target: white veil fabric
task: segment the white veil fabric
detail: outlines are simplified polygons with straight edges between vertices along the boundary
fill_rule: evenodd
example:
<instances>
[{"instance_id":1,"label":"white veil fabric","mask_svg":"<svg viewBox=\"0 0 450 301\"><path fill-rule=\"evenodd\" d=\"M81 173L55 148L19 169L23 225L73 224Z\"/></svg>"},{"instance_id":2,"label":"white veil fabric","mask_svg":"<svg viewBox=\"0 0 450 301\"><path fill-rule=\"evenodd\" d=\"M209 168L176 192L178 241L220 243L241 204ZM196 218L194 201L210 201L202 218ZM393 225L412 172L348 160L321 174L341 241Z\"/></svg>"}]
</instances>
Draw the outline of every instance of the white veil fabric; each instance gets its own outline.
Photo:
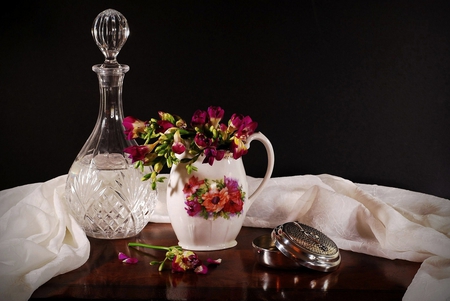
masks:
<instances>
[{"instance_id":1,"label":"white veil fabric","mask_svg":"<svg viewBox=\"0 0 450 301\"><path fill-rule=\"evenodd\" d=\"M450 200L406 190L376 185L360 184L335 176L324 174L270 178L262 192L253 203L246 215L244 226L271 228L287 222L298 221L318 229L334 241L340 249L391 259L400 259L422 263L404 296L403 300L450 300L450 207ZM53 277L80 267L88 259L90 246L85 234L64 206L63 198L66 174L44 183L31 184L0 191L0 299L17 301L28 300L34 290ZM158 200L151 222L169 223L165 199L166 182L158 184ZM262 179L248 177L250 193L255 190Z\"/></svg>"}]
</instances>

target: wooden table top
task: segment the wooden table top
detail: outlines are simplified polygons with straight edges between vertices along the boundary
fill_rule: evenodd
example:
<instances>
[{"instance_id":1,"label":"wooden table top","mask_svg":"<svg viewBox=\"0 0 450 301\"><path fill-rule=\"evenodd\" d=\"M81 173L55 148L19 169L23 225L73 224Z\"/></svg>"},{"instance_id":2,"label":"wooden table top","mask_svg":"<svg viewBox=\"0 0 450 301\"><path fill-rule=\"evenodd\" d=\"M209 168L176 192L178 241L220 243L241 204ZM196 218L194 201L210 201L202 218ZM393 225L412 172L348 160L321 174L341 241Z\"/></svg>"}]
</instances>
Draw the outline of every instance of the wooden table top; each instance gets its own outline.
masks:
<instances>
[{"instance_id":1,"label":"wooden table top","mask_svg":"<svg viewBox=\"0 0 450 301\"><path fill-rule=\"evenodd\" d=\"M177 239L170 224L149 223L139 235L133 238L118 240L102 240L89 238L91 245L91 252L88 261L81 267L65 274L54 277L35 291L30 300L38 300L44 298L58 299L107 300L401 300L401 299L421 264L400 260L392 260L341 250L342 263L336 271L327 273L301 268L294 270L283 270L266 267L256 263L251 243L254 238L264 234L270 233L271 229L243 227L237 239L238 245L232 248L218 251L196 252L203 261L209 258L222 258L222 263L215 267L210 267L207 275L196 274L191 271L184 273L172 273L169 264L162 272L158 272L158 266L150 265L150 261L163 259L166 252L157 250L128 248L128 242L138 242L166 246L177 245ZM136 265L127 265L118 260L118 252L123 252L139 259Z\"/></svg>"}]
</instances>

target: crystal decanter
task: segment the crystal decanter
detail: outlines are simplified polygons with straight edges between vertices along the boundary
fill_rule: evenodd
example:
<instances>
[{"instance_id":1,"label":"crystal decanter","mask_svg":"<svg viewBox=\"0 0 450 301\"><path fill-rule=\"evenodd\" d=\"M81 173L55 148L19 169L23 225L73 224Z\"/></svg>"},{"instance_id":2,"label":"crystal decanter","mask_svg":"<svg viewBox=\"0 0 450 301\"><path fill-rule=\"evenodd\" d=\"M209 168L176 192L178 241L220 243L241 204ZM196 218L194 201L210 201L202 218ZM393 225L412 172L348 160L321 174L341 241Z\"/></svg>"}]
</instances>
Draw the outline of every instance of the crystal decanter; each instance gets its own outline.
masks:
<instances>
[{"instance_id":1,"label":"crystal decanter","mask_svg":"<svg viewBox=\"0 0 450 301\"><path fill-rule=\"evenodd\" d=\"M136 145L135 141L126 139L122 123L123 119L122 90L124 75L129 70L129 66L117 63L117 55L128 38L129 30L127 21L123 15L117 11L109 9L100 13L94 21L92 28L92 35L97 45L105 57L104 63L92 67L93 71L97 73L100 92L100 107L98 117L93 131L73 163L69 171L66 186L65 197L72 214L88 236L97 238L110 239L116 239L129 237L137 235L146 225L154 209L157 197L157 191L152 189L149 183L141 180L144 173L149 173L135 168L128 156L123 151L127 146Z\"/></svg>"}]
</instances>

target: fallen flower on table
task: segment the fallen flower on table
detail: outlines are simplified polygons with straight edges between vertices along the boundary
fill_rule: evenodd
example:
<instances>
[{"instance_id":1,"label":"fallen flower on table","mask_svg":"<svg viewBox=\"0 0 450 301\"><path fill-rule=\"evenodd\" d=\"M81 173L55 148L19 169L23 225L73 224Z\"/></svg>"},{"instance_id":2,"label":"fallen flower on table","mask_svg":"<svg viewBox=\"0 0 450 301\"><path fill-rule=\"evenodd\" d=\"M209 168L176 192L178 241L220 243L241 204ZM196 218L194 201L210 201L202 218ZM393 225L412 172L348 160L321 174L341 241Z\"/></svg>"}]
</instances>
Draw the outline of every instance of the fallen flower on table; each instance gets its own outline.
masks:
<instances>
[{"instance_id":1,"label":"fallen flower on table","mask_svg":"<svg viewBox=\"0 0 450 301\"><path fill-rule=\"evenodd\" d=\"M118 257L118 259L122 261L124 263L131 264L135 264L139 261L138 260L137 258L130 257L125 254L121 252L119 252Z\"/></svg>"},{"instance_id":2,"label":"fallen flower on table","mask_svg":"<svg viewBox=\"0 0 450 301\"><path fill-rule=\"evenodd\" d=\"M129 243L128 246L133 247L142 247L166 251L166 255L164 260L160 261L154 261L150 262L150 265L159 265L158 271L162 271L167 260L172 261L172 272L184 272L188 270L192 270L198 274L206 274L208 270L207 266L203 264L201 260L198 257L196 253L192 251L184 250L179 246L174 246L168 247L151 245L140 243ZM220 259L212 259L208 258L207 261L208 264L212 264L219 265L222 260ZM120 258L120 252L119 255Z\"/></svg>"}]
</instances>

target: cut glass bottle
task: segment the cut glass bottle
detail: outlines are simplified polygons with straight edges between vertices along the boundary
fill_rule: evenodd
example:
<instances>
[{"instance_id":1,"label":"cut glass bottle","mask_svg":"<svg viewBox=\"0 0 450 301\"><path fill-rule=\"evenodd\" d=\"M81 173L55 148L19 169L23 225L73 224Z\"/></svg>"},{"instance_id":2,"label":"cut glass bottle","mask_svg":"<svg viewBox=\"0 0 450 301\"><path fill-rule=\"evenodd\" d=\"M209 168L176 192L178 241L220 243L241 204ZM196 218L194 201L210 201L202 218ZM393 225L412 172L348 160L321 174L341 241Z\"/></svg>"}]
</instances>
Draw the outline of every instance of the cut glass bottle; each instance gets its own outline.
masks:
<instances>
[{"instance_id":1,"label":"cut glass bottle","mask_svg":"<svg viewBox=\"0 0 450 301\"><path fill-rule=\"evenodd\" d=\"M127 21L121 13L112 9L108 9L100 13L94 21L92 28L92 35L96 43L105 57L104 63L91 67L98 77L100 93L100 105L98 117L93 131L73 163L69 171L66 186L65 197L72 214L88 236L105 239L115 239L135 236L146 226L154 209L157 197L157 191L152 189L149 183L141 180L144 174L140 169L136 169L128 156L123 150L130 145L137 145L135 141L126 139L122 123L123 119L122 91L124 75L130 68L117 62L117 55L128 38L129 30Z\"/></svg>"}]
</instances>

